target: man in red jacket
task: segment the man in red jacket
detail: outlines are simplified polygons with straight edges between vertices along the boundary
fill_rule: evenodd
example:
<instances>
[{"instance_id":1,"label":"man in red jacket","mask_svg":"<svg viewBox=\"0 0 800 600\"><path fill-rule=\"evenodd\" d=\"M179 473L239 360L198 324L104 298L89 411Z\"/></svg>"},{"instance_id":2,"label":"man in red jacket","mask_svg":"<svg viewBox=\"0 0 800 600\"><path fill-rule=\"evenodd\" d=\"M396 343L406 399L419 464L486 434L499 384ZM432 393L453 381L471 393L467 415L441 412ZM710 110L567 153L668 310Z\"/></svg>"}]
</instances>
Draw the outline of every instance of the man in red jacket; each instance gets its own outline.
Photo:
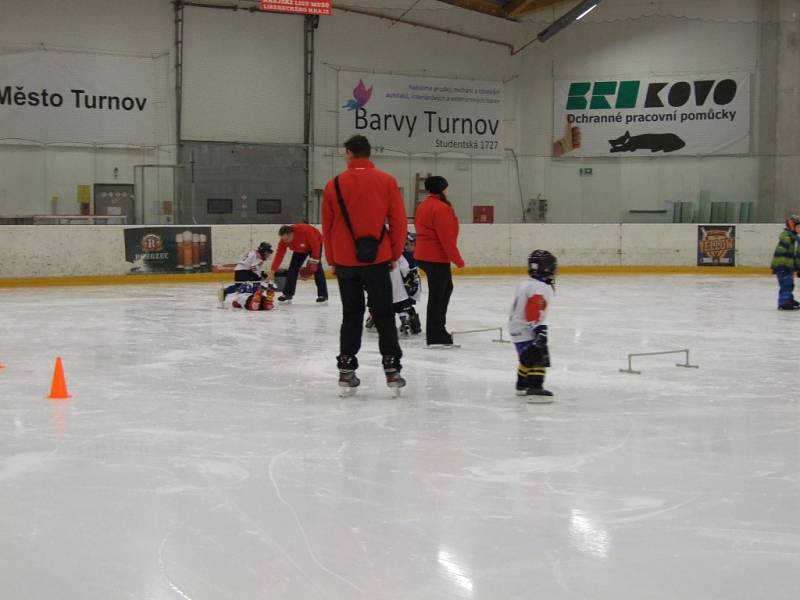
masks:
<instances>
[{"instance_id":1,"label":"man in red jacket","mask_svg":"<svg viewBox=\"0 0 800 600\"><path fill-rule=\"evenodd\" d=\"M377 169L370 160L371 147L366 137L357 134L345 142L347 169L327 184L323 195L322 218L325 252L338 280L343 308L343 318L340 335L340 353L336 361L340 373L339 385L344 393L353 393L360 382L354 373L358 367L356 355L360 349L365 307L364 289L379 336L379 347L383 358L382 363L389 387L399 388L405 385L405 381L400 375L402 353L395 324L390 274L403 250L407 234L407 219L403 200L394 176ZM378 247L373 256L368 252L357 254L357 244L361 247L367 246Z\"/></svg>"},{"instance_id":2,"label":"man in red jacket","mask_svg":"<svg viewBox=\"0 0 800 600\"><path fill-rule=\"evenodd\" d=\"M295 293L297 280L304 262L308 259L306 271L314 276L317 289L317 303L327 302L328 298L327 284L320 264L322 249L322 234L315 228L309 224L302 223L293 225L284 225L279 230L280 242L268 275L269 279L273 279L275 271L278 271L288 248L293 251L282 294L277 301L284 303L290 303Z\"/></svg>"}]
</instances>

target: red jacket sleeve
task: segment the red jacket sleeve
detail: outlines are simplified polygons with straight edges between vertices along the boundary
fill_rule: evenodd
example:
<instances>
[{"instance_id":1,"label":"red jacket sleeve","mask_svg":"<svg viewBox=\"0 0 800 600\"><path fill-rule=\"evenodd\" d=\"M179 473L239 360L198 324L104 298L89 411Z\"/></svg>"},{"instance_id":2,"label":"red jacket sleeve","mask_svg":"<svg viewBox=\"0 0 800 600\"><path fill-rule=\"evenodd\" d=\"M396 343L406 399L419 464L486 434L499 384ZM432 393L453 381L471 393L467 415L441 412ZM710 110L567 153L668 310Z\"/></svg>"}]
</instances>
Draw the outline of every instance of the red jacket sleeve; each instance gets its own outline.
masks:
<instances>
[{"instance_id":1,"label":"red jacket sleeve","mask_svg":"<svg viewBox=\"0 0 800 600\"><path fill-rule=\"evenodd\" d=\"M282 241L279 241L278 248L270 268L271 271L274 272L279 268L285 256L287 250L288 244Z\"/></svg>"},{"instance_id":2,"label":"red jacket sleeve","mask_svg":"<svg viewBox=\"0 0 800 600\"><path fill-rule=\"evenodd\" d=\"M387 220L389 224L389 235L391 246L392 260L397 261L403 252L406 242L408 225L404 202L395 179L391 178L389 182L389 199Z\"/></svg>"},{"instance_id":3,"label":"red jacket sleeve","mask_svg":"<svg viewBox=\"0 0 800 600\"><path fill-rule=\"evenodd\" d=\"M458 232L458 222L454 212L451 206L442 203L434 213L434 227L438 238L450 261L460 268L464 268L464 262L457 247L456 243Z\"/></svg>"},{"instance_id":4,"label":"red jacket sleeve","mask_svg":"<svg viewBox=\"0 0 800 600\"><path fill-rule=\"evenodd\" d=\"M333 182L329 181L324 191L322 209L321 213L323 242L327 259L327 263L335 266L335 261L332 232L334 214L333 209L334 197Z\"/></svg>"}]
</instances>

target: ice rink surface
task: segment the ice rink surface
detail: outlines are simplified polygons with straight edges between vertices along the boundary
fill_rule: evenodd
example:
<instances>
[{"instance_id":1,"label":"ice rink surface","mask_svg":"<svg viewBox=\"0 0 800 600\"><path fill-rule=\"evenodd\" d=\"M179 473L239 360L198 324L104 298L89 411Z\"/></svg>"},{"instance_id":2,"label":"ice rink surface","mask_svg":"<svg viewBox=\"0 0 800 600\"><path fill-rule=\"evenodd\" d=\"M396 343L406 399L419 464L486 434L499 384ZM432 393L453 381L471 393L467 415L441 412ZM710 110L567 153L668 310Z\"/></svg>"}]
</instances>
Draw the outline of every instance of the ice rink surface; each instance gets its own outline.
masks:
<instances>
[{"instance_id":1,"label":"ice rink surface","mask_svg":"<svg viewBox=\"0 0 800 600\"><path fill-rule=\"evenodd\" d=\"M552 405L529 405L514 395L516 356L510 345L492 343L493 333L456 336L461 350L424 350L422 340L404 341L407 388L394 400L382 381L376 336L367 334L360 356L362 387L354 399L337 397L335 360L341 312L334 284L330 306L315 306L313 285L301 284L294 304L265 314L217 310L213 285L0 290L0 435L0 597L13 600L455 599L796 599L800 594L800 422L798 341L800 314L775 311L777 284L768 277L565 277L560 278L550 318ZM448 323L455 331L503 325L517 278L457 278ZM679 355L646 358L633 363L642 375L620 374L628 353L688 348L700 370L675 368ZM72 400L46 401L55 355L62 355Z\"/></svg>"}]
</instances>

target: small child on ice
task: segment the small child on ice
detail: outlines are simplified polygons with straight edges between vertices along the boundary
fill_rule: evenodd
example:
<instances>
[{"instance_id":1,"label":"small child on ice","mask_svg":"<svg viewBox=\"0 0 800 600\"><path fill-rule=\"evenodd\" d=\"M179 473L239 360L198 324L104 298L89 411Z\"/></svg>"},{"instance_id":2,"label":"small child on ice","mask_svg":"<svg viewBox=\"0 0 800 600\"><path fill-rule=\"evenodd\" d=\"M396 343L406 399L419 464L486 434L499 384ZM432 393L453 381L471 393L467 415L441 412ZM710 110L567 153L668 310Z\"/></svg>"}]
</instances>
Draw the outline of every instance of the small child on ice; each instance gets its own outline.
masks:
<instances>
[{"instance_id":1,"label":"small child on ice","mask_svg":"<svg viewBox=\"0 0 800 600\"><path fill-rule=\"evenodd\" d=\"M771 265L771 269L778 279L779 287L778 310L800 310L800 304L793 298L794 284L794 273L800 271L800 249L798 245L798 233L797 229L800 224L800 216L792 215L787 219L785 229L781 232Z\"/></svg>"},{"instance_id":2,"label":"small child on ice","mask_svg":"<svg viewBox=\"0 0 800 600\"><path fill-rule=\"evenodd\" d=\"M543 388L546 370L550 365L546 319L547 311L554 295L554 284L557 267L556 257L546 250L535 250L528 257L528 273L531 278L518 286L515 293L515 297L509 316L509 331L519 357L518 374L516 388L518 396L528 396L531 403L552 403L552 393Z\"/></svg>"},{"instance_id":3,"label":"small child on ice","mask_svg":"<svg viewBox=\"0 0 800 600\"><path fill-rule=\"evenodd\" d=\"M417 335L421 333L421 325L419 316L414 307L421 297L421 282L416 263L413 256L413 252L416 241L416 235L409 231L404 249L399 259L396 267L390 274L393 293L393 305L395 312L400 318L400 334L404 336ZM371 311L365 323L366 331L374 331L375 327Z\"/></svg>"},{"instance_id":4,"label":"small child on ice","mask_svg":"<svg viewBox=\"0 0 800 600\"><path fill-rule=\"evenodd\" d=\"M245 309L251 311L266 311L274 309L274 299L276 288L271 282L243 282L238 285L238 290L229 295L232 297L231 307L235 309Z\"/></svg>"},{"instance_id":5,"label":"small child on ice","mask_svg":"<svg viewBox=\"0 0 800 600\"><path fill-rule=\"evenodd\" d=\"M222 307L228 295L238 293L244 282L259 282L266 278L266 273L261 270L262 265L273 253L272 246L266 242L261 242L259 246L255 249L250 251L236 264L234 272L234 284L222 287L218 291L218 300L220 307Z\"/></svg>"}]
</instances>

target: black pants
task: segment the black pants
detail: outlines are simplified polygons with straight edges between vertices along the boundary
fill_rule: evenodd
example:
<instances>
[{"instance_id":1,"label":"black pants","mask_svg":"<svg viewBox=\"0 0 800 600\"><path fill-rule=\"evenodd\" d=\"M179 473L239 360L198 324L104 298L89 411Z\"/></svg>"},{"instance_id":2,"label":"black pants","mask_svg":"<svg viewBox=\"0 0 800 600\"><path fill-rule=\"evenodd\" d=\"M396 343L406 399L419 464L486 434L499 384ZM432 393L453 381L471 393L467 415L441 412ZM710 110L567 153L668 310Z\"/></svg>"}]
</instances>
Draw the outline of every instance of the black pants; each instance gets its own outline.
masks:
<instances>
[{"instance_id":1,"label":"black pants","mask_svg":"<svg viewBox=\"0 0 800 600\"><path fill-rule=\"evenodd\" d=\"M254 272L251 270L239 269L241 270L235 270L234 275L234 281L237 282L256 281L260 281L261 277L259 273Z\"/></svg>"},{"instance_id":2,"label":"black pants","mask_svg":"<svg viewBox=\"0 0 800 600\"><path fill-rule=\"evenodd\" d=\"M452 337L446 330L446 319L448 307L453 288L452 277L450 263L427 262L417 261L418 265L426 273L428 281L428 294L426 324L426 340L428 344L452 343Z\"/></svg>"},{"instance_id":3,"label":"black pants","mask_svg":"<svg viewBox=\"0 0 800 600\"><path fill-rule=\"evenodd\" d=\"M390 277L390 264L384 264L356 267L337 266L336 270L343 310L343 319L340 334L340 354L356 356L360 349L363 329L363 323L366 305L364 291L366 290L369 305L379 336L379 348L382 355L394 357L399 360L402 356L394 316L392 288Z\"/></svg>"},{"instance_id":4,"label":"black pants","mask_svg":"<svg viewBox=\"0 0 800 600\"><path fill-rule=\"evenodd\" d=\"M283 289L284 296L293 297L295 293L297 281L300 269L305 261L309 257L309 253L299 253L293 252ZM328 294L327 285L321 263L319 263L314 277L317 289L317 295L323 297L327 298Z\"/></svg>"}]
</instances>

